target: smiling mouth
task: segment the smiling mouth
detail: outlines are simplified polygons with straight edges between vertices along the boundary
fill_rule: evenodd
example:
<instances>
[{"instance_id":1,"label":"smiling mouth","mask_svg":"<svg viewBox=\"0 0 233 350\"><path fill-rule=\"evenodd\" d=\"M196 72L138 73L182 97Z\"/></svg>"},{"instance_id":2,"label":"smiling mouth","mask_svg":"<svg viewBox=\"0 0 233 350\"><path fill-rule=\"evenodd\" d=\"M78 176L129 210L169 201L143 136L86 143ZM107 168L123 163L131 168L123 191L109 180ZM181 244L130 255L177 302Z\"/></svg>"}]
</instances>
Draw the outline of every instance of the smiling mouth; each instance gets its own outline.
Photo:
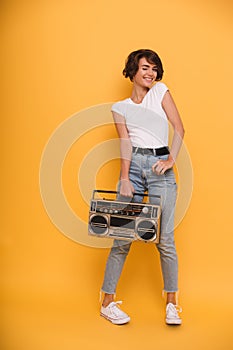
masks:
<instances>
[{"instance_id":1,"label":"smiling mouth","mask_svg":"<svg viewBox=\"0 0 233 350\"><path fill-rule=\"evenodd\" d=\"M143 79L149 82L153 82L153 78L144 77L146 78Z\"/></svg>"}]
</instances>

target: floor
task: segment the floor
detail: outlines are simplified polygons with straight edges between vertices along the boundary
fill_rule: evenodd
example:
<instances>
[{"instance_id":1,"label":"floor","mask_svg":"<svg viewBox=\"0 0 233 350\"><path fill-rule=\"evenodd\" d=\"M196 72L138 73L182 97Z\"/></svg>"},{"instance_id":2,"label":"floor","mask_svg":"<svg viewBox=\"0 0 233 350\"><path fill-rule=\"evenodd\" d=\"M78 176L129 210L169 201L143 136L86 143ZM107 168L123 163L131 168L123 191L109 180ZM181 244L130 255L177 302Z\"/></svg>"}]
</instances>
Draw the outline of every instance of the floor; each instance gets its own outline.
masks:
<instances>
[{"instance_id":1,"label":"floor","mask_svg":"<svg viewBox=\"0 0 233 350\"><path fill-rule=\"evenodd\" d=\"M151 302L150 307L143 308L143 303L135 305L127 295L121 308L131 315L131 322L123 326L116 326L99 316L99 300L88 302L84 298L72 296L62 296L58 294L55 298L28 296L21 295L18 300L11 300L10 295L4 305L2 322L3 321L2 349L7 350L72 350L83 349L87 350L98 349L148 349L159 349L168 350L172 349L225 350L233 349L233 330L231 322L232 307L230 311L228 303L216 305L212 302L201 304L200 300L183 300L182 305L184 309L182 314L183 324L179 326L167 326L164 322L164 315L163 300Z\"/></svg>"}]
</instances>

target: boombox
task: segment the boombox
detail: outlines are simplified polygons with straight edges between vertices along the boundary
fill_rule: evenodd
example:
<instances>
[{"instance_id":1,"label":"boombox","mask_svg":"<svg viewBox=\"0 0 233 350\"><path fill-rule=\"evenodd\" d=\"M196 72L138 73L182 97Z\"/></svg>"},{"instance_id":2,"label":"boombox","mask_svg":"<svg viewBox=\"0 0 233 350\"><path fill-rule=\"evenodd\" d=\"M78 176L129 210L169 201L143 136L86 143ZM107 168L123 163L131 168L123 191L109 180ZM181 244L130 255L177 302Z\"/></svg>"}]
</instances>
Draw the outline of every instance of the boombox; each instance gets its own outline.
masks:
<instances>
[{"instance_id":1,"label":"boombox","mask_svg":"<svg viewBox=\"0 0 233 350\"><path fill-rule=\"evenodd\" d=\"M99 237L119 239L128 241L141 240L139 241L158 243L160 235L160 225L161 207L159 203L159 205L142 202L139 203L126 201L124 196L124 201L112 199L96 198L96 193L118 194L116 191L94 190L90 205L89 216L88 231L89 235ZM134 193L137 195L144 197L148 197L147 194ZM152 197L157 197L160 204L160 196L153 195Z\"/></svg>"}]
</instances>

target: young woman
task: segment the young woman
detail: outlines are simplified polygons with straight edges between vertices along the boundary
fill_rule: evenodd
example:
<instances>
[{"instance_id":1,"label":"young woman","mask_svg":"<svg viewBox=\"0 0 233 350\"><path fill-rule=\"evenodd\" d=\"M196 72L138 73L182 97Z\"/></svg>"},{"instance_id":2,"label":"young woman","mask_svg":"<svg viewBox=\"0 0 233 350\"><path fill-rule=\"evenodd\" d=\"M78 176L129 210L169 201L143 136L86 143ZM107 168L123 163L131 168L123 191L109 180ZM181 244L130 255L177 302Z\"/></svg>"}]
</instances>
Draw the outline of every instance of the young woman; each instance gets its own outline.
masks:
<instances>
[{"instance_id":1,"label":"young woman","mask_svg":"<svg viewBox=\"0 0 233 350\"><path fill-rule=\"evenodd\" d=\"M121 169L119 187L120 196L127 198L132 197L132 201L137 202L142 201L142 196L133 195L135 193L143 193L147 190L149 195L160 195L162 199L162 207L160 241L156 246L159 252L164 283L164 290L167 296L166 319L166 324L182 324L176 305L176 294L178 290L177 277L178 272L177 261L177 255L174 240L174 214L176 198L176 182L172 168L179 152L184 134L183 125L175 104L167 86L163 83L159 82L163 75L163 67L160 58L154 51L147 49L142 49L132 52L128 57L123 72L124 76L132 81L132 92L130 97L113 105L112 110L115 125L120 139L121 159ZM114 324L123 324L130 321L130 317L118 307L119 302L114 301L117 285L125 260L132 244L121 240L115 240L108 258L102 290L104 296L100 314ZM174 129L174 133L170 152L168 147L168 120ZM149 200L153 204L153 196Z\"/></svg>"}]
</instances>

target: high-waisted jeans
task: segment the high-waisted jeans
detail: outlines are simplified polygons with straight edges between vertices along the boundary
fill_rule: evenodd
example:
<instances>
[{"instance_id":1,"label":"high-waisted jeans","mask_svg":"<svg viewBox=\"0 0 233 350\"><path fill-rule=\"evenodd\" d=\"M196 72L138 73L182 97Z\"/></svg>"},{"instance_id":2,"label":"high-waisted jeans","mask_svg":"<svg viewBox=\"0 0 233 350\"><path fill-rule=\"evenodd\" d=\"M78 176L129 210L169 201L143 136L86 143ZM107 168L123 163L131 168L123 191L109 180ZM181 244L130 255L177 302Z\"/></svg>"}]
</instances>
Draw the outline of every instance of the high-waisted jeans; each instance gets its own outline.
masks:
<instances>
[{"instance_id":1,"label":"high-waisted jeans","mask_svg":"<svg viewBox=\"0 0 233 350\"><path fill-rule=\"evenodd\" d=\"M164 291L169 292L174 292L178 291L177 278L178 271L177 256L174 239L174 212L175 208L177 187L173 169L167 170L164 175L158 175L152 171L152 166L160 159L166 160L168 155L161 156L134 154L133 152L131 162L129 175L131 183L133 184L136 193L142 193L148 191L148 195L160 195L162 199L162 210L160 226L160 242L156 245L159 252L164 284ZM122 271L125 260L129 252L132 242L129 242L121 240L114 240L107 262L106 267L102 291L108 294L115 294L118 281ZM141 202L144 197L135 195L133 199L134 202ZM154 197L151 197L149 202L157 204L158 200Z\"/></svg>"}]
</instances>

